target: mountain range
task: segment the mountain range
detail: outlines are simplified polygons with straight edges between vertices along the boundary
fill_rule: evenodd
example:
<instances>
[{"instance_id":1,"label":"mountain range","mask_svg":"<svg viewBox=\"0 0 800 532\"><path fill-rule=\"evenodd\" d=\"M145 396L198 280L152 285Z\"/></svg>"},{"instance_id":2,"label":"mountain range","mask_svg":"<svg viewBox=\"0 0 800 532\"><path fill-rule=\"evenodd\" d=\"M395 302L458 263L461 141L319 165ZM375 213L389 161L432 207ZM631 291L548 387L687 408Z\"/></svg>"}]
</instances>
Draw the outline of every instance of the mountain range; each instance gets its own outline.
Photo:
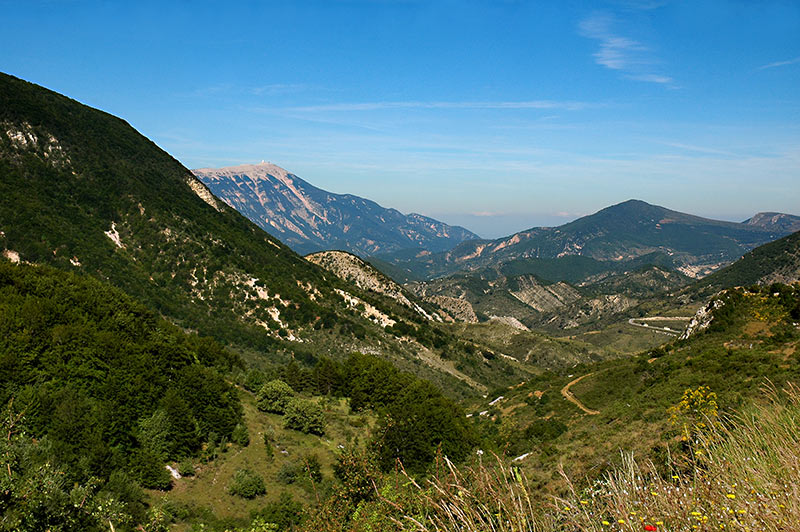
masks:
<instances>
[{"instance_id":1,"label":"mountain range","mask_svg":"<svg viewBox=\"0 0 800 532\"><path fill-rule=\"evenodd\" d=\"M403 214L394 209L385 208L372 201L350 194L336 194L317 188L295 175L273 164L263 162L216 169L208 168L193 170L194 174L217 196L262 228L301 254L334 249L349 251L364 256L410 249L438 252L448 250L460 242L480 238L462 227L452 226L418 214Z\"/></svg>"},{"instance_id":2,"label":"mountain range","mask_svg":"<svg viewBox=\"0 0 800 532\"><path fill-rule=\"evenodd\" d=\"M587 277L593 270L612 269L627 261L654 261L692 277L699 278L729 264L751 249L791 233L800 221L797 216L774 213L758 214L742 223L713 220L675 211L638 200L629 200L557 227L537 227L495 240L471 240L457 245L449 251L439 253L399 252L377 255L378 260L391 264L406 274L407 278L429 279L457 272L472 271L514 263L536 274L539 267L549 268L560 259L579 256L585 259Z\"/></svg>"}]
</instances>

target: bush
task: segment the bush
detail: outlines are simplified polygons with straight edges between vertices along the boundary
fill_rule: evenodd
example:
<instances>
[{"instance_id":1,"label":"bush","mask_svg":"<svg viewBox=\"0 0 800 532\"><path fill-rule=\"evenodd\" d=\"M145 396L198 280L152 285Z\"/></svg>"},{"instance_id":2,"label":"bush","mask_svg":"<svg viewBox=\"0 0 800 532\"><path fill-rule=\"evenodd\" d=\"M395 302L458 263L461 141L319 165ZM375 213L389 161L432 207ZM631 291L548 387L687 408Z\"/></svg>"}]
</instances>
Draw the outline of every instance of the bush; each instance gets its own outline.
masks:
<instances>
[{"instance_id":1,"label":"bush","mask_svg":"<svg viewBox=\"0 0 800 532\"><path fill-rule=\"evenodd\" d=\"M187 458L181 461L178 465L178 470L181 475L185 477L190 477L195 475L195 471L193 461Z\"/></svg>"},{"instance_id":2,"label":"bush","mask_svg":"<svg viewBox=\"0 0 800 532\"><path fill-rule=\"evenodd\" d=\"M227 489L231 495L239 496L247 499L251 499L266 493L266 487L263 478L256 473L248 469L238 469L235 473L231 482Z\"/></svg>"},{"instance_id":3,"label":"bush","mask_svg":"<svg viewBox=\"0 0 800 532\"><path fill-rule=\"evenodd\" d=\"M321 407L314 402L302 399L294 398L287 404L285 412L285 427L309 434L315 434L320 435L324 434L324 413Z\"/></svg>"},{"instance_id":4,"label":"bush","mask_svg":"<svg viewBox=\"0 0 800 532\"><path fill-rule=\"evenodd\" d=\"M280 468L277 474L277 478L278 482L288 485L288 484L292 484L297 481L302 472L300 465L294 462L285 462Z\"/></svg>"},{"instance_id":5,"label":"bush","mask_svg":"<svg viewBox=\"0 0 800 532\"><path fill-rule=\"evenodd\" d=\"M245 375L243 385L246 389L252 392L258 392L261 388L266 382L266 377L263 372L262 372L257 369L250 369Z\"/></svg>"},{"instance_id":6,"label":"bush","mask_svg":"<svg viewBox=\"0 0 800 532\"><path fill-rule=\"evenodd\" d=\"M172 478L160 456L149 449L142 449L132 454L131 461L133 468L133 475L139 482L142 487L153 489L167 490L171 488Z\"/></svg>"},{"instance_id":7,"label":"bush","mask_svg":"<svg viewBox=\"0 0 800 532\"><path fill-rule=\"evenodd\" d=\"M257 395L257 406L259 410L280 414L284 413L291 398L294 397L294 391L289 385L280 380L272 380L262 386Z\"/></svg>"},{"instance_id":8,"label":"bush","mask_svg":"<svg viewBox=\"0 0 800 532\"><path fill-rule=\"evenodd\" d=\"M276 524L279 530L288 530L301 523L303 516L303 505L299 502L295 501L289 493L282 492L278 500L267 504L257 515L270 523Z\"/></svg>"},{"instance_id":9,"label":"bush","mask_svg":"<svg viewBox=\"0 0 800 532\"><path fill-rule=\"evenodd\" d=\"M317 456L313 454L301 458L300 462L302 465L303 476L311 480L316 483L318 483L322 481L321 465Z\"/></svg>"},{"instance_id":10,"label":"bush","mask_svg":"<svg viewBox=\"0 0 800 532\"><path fill-rule=\"evenodd\" d=\"M524 434L527 439L542 442L546 442L556 438L567 431L567 426L560 421L551 418L549 419L536 419L525 429Z\"/></svg>"},{"instance_id":11,"label":"bush","mask_svg":"<svg viewBox=\"0 0 800 532\"><path fill-rule=\"evenodd\" d=\"M316 455L311 454L300 458L296 461L284 463L280 468L277 474L277 479L280 483L287 484L291 484L300 481L310 480L315 483L320 483L322 480L321 465Z\"/></svg>"},{"instance_id":12,"label":"bush","mask_svg":"<svg viewBox=\"0 0 800 532\"><path fill-rule=\"evenodd\" d=\"M246 426L241 424L237 424L234 429L231 436L231 441L236 444L242 447L246 447L250 441L249 434Z\"/></svg>"}]
</instances>

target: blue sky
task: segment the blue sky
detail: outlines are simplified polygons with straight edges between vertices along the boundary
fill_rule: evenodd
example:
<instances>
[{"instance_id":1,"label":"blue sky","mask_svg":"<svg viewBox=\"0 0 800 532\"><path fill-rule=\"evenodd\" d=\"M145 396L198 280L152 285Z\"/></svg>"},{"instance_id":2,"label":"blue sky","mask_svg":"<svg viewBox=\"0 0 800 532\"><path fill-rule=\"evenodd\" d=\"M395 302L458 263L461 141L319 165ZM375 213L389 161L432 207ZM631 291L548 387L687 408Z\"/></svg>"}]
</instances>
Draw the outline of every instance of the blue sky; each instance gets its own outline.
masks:
<instances>
[{"instance_id":1,"label":"blue sky","mask_svg":"<svg viewBox=\"0 0 800 532\"><path fill-rule=\"evenodd\" d=\"M800 212L800 1L680 1L634 0L529 2L521 0L472 1L420 0L233 2L0 1L0 69L122 117L190 168L270 160L326 190L360 195L405 212L418 212L466 226L484 236L499 236L535 225L556 225L626 199L637 198L685 212L739 221L758 211Z\"/></svg>"}]
</instances>

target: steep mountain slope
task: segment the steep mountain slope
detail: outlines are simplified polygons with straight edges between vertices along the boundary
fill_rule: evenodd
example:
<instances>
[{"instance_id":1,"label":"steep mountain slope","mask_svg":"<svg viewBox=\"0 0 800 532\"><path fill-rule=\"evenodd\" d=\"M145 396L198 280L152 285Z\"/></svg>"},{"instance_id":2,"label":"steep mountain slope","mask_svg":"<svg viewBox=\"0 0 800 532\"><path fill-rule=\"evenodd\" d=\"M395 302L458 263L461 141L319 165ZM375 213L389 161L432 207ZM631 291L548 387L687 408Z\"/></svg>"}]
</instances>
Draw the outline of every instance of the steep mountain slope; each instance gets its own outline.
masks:
<instances>
[{"instance_id":1,"label":"steep mountain slope","mask_svg":"<svg viewBox=\"0 0 800 532\"><path fill-rule=\"evenodd\" d=\"M254 165L245 165L215 169L208 168L194 170L195 175L216 195L268 232L301 254L328 249L342 249L365 256L412 248L440 252L451 248L462 241L480 238L464 228L451 226L418 214L405 215L394 209L387 209L372 201L348 194L334 194L315 187L300 178L273 164L264 162Z\"/></svg>"},{"instance_id":2,"label":"steep mountain slope","mask_svg":"<svg viewBox=\"0 0 800 532\"><path fill-rule=\"evenodd\" d=\"M212 196L190 172L123 121L16 78L2 74L0 84L0 245L23 261L50 263L60 268L80 270L108 280L174 320L241 344L265 345L265 327L292 337L297 328L311 323L336 301L321 272Z\"/></svg>"},{"instance_id":3,"label":"steep mountain slope","mask_svg":"<svg viewBox=\"0 0 800 532\"><path fill-rule=\"evenodd\" d=\"M249 361L263 365L293 358L311 363L319 356L342 357L355 350L379 355L458 394L484 389L482 382L507 379L518 371L501 359L478 364L459 341L439 325L390 298L357 288L307 261L215 197L188 170L122 120L11 76L0 74L0 248L6 258L15 261L49 264L61 269L86 273L115 285L181 327L213 337L238 349Z\"/></svg>"},{"instance_id":4,"label":"steep mountain slope","mask_svg":"<svg viewBox=\"0 0 800 532\"><path fill-rule=\"evenodd\" d=\"M667 255L677 269L690 276L699 277L731 262L750 249L786 235L789 231L782 224L737 223L712 220L674 211L637 200L630 200L561 226L552 228L544 227L530 229L502 239L463 242L448 252L421 256L406 254L381 255L380 258L423 277L430 278L461 270L473 270L520 260L557 259L573 256L580 256L600 261L625 261L656 253Z\"/></svg>"},{"instance_id":5,"label":"steep mountain slope","mask_svg":"<svg viewBox=\"0 0 800 532\"><path fill-rule=\"evenodd\" d=\"M32 453L14 458L9 446L3 445L4 491L0 524L2 530L109 530L106 522L97 527L72 522L71 526L58 526L64 506L78 508L68 497L57 498L58 489L74 493L73 483L88 483L91 488L82 496L85 502L100 483L106 496L113 496L117 509L144 517L143 494L136 483L149 488L167 489L172 481L163 463L198 452L203 442L220 437L230 439L236 425L243 422L242 409L236 390L223 376L242 361L210 339L185 333L122 292L97 279L51 268L0 261L0 402L3 406L4 444L26 432L40 442ZM45 488L14 489L27 467ZM32 508L41 505L42 514L37 518ZM23 525L35 521L37 526ZM41 523L50 518L49 526Z\"/></svg>"}]
</instances>

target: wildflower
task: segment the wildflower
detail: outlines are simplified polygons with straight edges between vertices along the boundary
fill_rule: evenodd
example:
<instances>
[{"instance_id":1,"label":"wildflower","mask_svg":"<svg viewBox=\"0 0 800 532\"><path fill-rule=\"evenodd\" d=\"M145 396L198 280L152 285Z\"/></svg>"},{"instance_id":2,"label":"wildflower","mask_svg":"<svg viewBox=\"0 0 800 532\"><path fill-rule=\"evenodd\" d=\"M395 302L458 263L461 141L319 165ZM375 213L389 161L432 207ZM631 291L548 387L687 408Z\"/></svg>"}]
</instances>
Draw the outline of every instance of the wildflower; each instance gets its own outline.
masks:
<instances>
[{"instance_id":1,"label":"wildflower","mask_svg":"<svg viewBox=\"0 0 800 532\"><path fill-rule=\"evenodd\" d=\"M604 526L609 526L610 524L610 522L606 520L603 520L602 523Z\"/></svg>"},{"instance_id":2,"label":"wildflower","mask_svg":"<svg viewBox=\"0 0 800 532\"><path fill-rule=\"evenodd\" d=\"M730 493L725 496L730 499L735 499L736 497L736 495L732 493Z\"/></svg>"},{"instance_id":3,"label":"wildflower","mask_svg":"<svg viewBox=\"0 0 800 532\"><path fill-rule=\"evenodd\" d=\"M656 526L652 525L645 525L644 528L644 530L650 532L654 532L658 530Z\"/></svg>"}]
</instances>

